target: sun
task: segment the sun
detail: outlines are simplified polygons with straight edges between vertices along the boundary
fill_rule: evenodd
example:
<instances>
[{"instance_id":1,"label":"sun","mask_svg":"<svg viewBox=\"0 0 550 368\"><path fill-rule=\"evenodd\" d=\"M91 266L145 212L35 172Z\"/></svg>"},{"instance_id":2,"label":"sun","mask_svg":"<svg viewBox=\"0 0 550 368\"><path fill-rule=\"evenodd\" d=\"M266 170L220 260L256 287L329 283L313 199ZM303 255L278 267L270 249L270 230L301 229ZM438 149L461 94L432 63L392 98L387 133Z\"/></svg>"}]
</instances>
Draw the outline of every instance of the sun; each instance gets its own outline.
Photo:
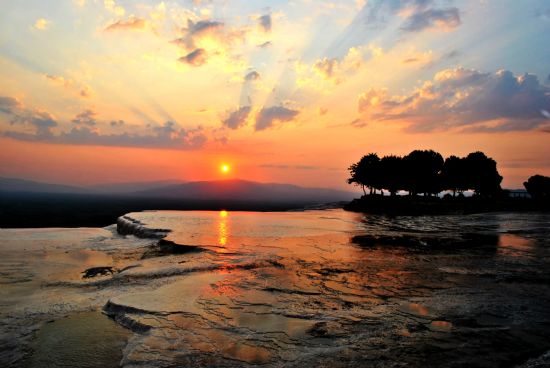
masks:
<instances>
[{"instance_id":1,"label":"sun","mask_svg":"<svg viewBox=\"0 0 550 368\"><path fill-rule=\"evenodd\" d=\"M227 164L222 164L220 167L220 171L224 174L225 174L229 173L231 169L229 165Z\"/></svg>"}]
</instances>

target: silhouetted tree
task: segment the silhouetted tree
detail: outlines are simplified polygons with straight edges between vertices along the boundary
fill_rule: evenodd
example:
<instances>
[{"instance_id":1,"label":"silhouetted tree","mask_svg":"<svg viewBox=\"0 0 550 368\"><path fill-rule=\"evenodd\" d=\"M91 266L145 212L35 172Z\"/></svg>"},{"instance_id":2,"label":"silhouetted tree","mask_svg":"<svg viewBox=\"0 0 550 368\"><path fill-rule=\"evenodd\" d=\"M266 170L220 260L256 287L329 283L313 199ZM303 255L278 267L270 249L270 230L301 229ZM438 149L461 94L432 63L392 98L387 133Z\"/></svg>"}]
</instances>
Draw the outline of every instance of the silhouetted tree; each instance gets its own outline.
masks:
<instances>
[{"instance_id":1,"label":"silhouetted tree","mask_svg":"<svg viewBox=\"0 0 550 368\"><path fill-rule=\"evenodd\" d=\"M444 161L440 154L432 150L415 150L403 158L393 155L385 156L381 159L374 153L363 156L360 161L349 167L350 176L347 183L361 186L366 195L365 187L369 188L371 194L378 189L384 189L394 195L400 190L407 190L412 196L422 192L426 195L436 194L445 189L452 190L454 197L458 191L460 196L464 190L473 189L476 195L491 197L501 193L501 186L502 176L498 173L496 161L488 157L482 152L473 152L463 159L452 155ZM536 179L534 184L536 189L540 179ZM526 186L531 184L527 181Z\"/></svg>"},{"instance_id":2,"label":"silhouetted tree","mask_svg":"<svg viewBox=\"0 0 550 368\"><path fill-rule=\"evenodd\" d=\"M441 173L441 181L443 189L449 190L453 191L453 197L455 197L457 192L461 193L468 189L466 178L467 174L466 162L464 158L460 158L456 156L452 155L445 160Z\"/></svg>"},{"instance_id":3,"label":"silhouetted tree","mask_svg":"<svg viewBox=\"0 0 550 368\"><path fill-rule=\"evenodd\" d=\"M496 161L488 157L482 152L477 151L469 154L465 159L466 181L468 188L474 190L476 195L493 196L497 194L502 190L500 184L502 180L502 176L498 173Z\"/></svg>"},{"instance_id":4,"label":"silhouetted tree","mask_svg":"<svg viewBox=\"0 0 550 368\"><path fill-rule=\"evenodd\" d=\"M363 156L359 162L351 165L348 169L350 173L350 178L347 180L349 184L355 184L361 186L365 195L366 195L365 187L368 187L370 190L370 194L372 194L375 187L377 187L377 183L379 174L380 160L376 153L370 153L370 154Z\"/></svg>"},{"instance_id":5,"label":"silhouetted tree","mask_svg":"<svg viewBox=\"0 0 550 368\"><path fill-rule=\"evenodd\" d=\"M381 189L385 189L389 191L393 197L399 190L404 189L404 181L405 177L404 172L403 158L393 155L385 156L380 160L379 182L378 183Z\"/></svg>"},{"instance_id":6,"label":"silhouetted tree","mask_svg":"<svg viewBox=\"0 0 550 368\"><path fill-rule=\"evenodd\" d=\"M413 151L403 158L403 164L405 171L405 189L412 195L416 195L419 193L423 193L425 195L438 194L441 190L441 186L439 173L441 172L444 162L443 157L438 153L432 150L416 150Z\"/></svg>"},{"instance_id":7,"label":"silhouetted tree","mask_svg":"<svg viewBox=\"0 0 550 368\"><path fill-rule=\"evenodd\" d=\"M523 183L524 186L533 199L540 200L546 200L544 201L550 200L550 177L547 177L539 175L535 175L530 177L527 181Z\"/></svg>"}]
</instances>

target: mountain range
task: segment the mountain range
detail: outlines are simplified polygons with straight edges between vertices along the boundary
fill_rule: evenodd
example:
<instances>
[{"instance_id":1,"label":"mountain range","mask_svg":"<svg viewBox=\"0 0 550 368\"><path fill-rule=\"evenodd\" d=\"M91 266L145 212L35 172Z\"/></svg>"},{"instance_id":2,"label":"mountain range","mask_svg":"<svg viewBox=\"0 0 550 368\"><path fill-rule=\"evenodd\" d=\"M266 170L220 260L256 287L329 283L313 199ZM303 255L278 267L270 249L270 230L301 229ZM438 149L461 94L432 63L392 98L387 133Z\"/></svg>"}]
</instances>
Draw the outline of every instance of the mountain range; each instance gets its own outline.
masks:
<instances>
[{"instance_id":1,"label":"mountain range","mask_svg":"<svg viewBox=\"0 0 550 368\"><path fill-rule=\"evenodd\" d=\"M106 184L83 187L46 183L20 179L6 178L0 178L0 193L7 195L11 193L73 194L94 196L101 195L143 198L199 201L203 200L216 201L269 202L285 202L318 203L341 201L347 201L357 197L356 193L339 190L322 188L307 188L289 184L263 183L235 179L229 180L185 182L173 180L168 181L119 183L113 184Z\"/></svg>"}]
</instances>

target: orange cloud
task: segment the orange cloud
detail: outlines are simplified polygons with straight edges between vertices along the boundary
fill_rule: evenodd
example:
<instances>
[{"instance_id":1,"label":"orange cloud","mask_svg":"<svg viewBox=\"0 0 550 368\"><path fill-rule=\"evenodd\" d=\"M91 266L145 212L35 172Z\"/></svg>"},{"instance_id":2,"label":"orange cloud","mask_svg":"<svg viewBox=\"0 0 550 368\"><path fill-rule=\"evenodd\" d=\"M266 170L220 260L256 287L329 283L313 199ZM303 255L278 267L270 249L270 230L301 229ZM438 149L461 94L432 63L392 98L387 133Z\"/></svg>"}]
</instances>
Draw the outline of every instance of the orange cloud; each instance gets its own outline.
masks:
<instances>
[{"instance_id":1,"label":"orange cloud","mask_svg":"<svg viewBox=\"0 0 550 368\"><path fill-rule=\"evenodd\" d=\"M104 30L108 32L112 31L133 30L143 30L148 27L148 23L145 19L137 17L132 16L127 20L120 20L107 26Z\"/></svg>"}]
</instances>

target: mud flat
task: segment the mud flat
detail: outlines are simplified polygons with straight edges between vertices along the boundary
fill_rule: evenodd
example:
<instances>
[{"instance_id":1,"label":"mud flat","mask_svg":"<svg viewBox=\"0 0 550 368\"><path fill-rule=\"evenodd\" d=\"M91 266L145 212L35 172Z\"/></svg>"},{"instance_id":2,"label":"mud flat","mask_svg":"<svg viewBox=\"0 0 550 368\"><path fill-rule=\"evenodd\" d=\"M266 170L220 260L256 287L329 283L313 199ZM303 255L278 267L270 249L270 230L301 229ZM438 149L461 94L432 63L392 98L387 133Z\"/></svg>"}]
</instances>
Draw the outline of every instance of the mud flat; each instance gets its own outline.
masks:
<instances>
[{"instance_id":1,"label":"mud flat","mask_svg":"<svg viewBox=\"0 0 550 368\"><path fill-rule=\"evenodd\" d=\"M103 327L119 353L113 353L112 361L125 367L227 366L322 367L474 366L479 367L510 366L539 367L549 363L550 337L550 243L550 215L538 213L498 213L462 216L385 217L334 210L278 213L228 212L142 212L125 214L120 235L114 226L104 229L56 230L1 230L0 255L12 255L0 263L2 287L2 346L13 346L0 351L0 361L8 366L23 366L28 360L46 358L41 348L50 328L85 316L103 314L119 327ZM77 350L70 360L88 368L89 358ZM65 329L80 329L75 321Z\"/></svg>"}]
</instances>

